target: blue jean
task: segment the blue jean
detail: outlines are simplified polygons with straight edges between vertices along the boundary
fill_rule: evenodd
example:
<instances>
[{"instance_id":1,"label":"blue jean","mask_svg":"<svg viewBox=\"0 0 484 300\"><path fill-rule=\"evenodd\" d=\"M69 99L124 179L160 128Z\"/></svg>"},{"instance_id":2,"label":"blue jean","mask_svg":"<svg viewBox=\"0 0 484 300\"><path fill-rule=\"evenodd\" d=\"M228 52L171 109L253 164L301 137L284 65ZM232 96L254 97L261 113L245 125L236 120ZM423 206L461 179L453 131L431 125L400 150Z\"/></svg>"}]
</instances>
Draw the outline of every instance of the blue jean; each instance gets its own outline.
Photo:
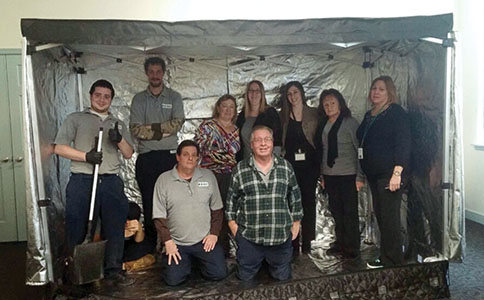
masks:
<instances>
[{"instance_id":1,"label":"blue jean","mask_svg":"<svg viewBox=\"0 0 484 300\"><path fill-rule=\"evenodd\" d=\"M183 246L177 245L178 251L181 257L177 265L172 258L170 266L168 263L168 256L164 253L162 259L163 270L162 272L163 278L167 285L174 286L182 283L187 279L191 272L192 262L193 259L197 259L200 264L202 276L207 279L212 280L223 280L228 274L227 267L225 261L224 253L222 247L217 243L214 249L209 252L205 252L202 242L189 246Z\"/></svg>"},{"instance_id":2,"label":"blue jean","mask_svg":"<svg viewBox=\"0 0 484 300\"><path fill-rule=\"evenodd\" d=\"M254 243L243 237L238 230L236 234L235 239L238 245L237 253L238 271L237 276L244 281L248 281L255 277L261 267L263 260L265 259L269 266L269 274L275 279L281 281L291 279L291 265L293 249L291 242L291 237L286 240L283 244L271 246L266 246Z\"/></svg>"},{"instance_id":3,"label":"blue jean","mask_svg":"<svg viewBox=\"0 0 484 300\"><path fill-rule=\"evenodd\" d=\"M122 271L122 261L124 245L124 228L127 217L128 209L128 201L124 193L124 185L121 179L116 175L100 175L96 193L96 202L92 228L96 228L96 222L99 216L101 220L101 235L103 239L107 240L104 263L104 274L108 276ZM66 231L69 250L73 250L74 246L83 242L86 236L93 179L93 175L79 174L71 174L66 190Z\"/></svg>"}]
</instances>

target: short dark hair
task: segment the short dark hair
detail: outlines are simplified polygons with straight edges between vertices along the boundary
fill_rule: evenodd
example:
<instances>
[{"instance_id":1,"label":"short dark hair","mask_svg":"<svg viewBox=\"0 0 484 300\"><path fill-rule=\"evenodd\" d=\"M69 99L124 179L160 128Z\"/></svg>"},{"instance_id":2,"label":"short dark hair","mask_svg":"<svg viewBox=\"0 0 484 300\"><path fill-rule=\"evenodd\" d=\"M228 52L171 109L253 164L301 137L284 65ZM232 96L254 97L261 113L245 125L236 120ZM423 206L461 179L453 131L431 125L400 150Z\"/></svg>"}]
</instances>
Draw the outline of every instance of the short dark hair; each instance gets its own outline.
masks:
<instances>
[{"instance_id":1,"label":"short dark hair","mask_svg":"<svg viewBox=\"0 0 484 300\"><path fill-rule=\"evenodd\" d=\"M144 67L145 73L147 73L149 65L160 65L164 73L166 70L166 64L164 60L162 58L158 57L150 57L146 59L144 63Z\"/></svg>"},{"instance_id":2,"label":"short dark hair","mask_svg":"<svg viewBox=\"0 0 484 300\"><path fill-rule=\"evenodd\" d=\"M194 141L192 140L183 140L178 146L176 152L177 155L181 155L181 153L184 147L187 147L192 146L196 148L197 154L198 156L200 153L199 145Z\"/></svg>"},{"instance_id":3,"label":"short dark hair","mask_svg":"<svg viewBox=\"0 0 484 300\"><path fill-rule=\"evenodd\" d=\"M351 112L347 105L345 100L343 96L338 90L331 88L323 90L319 98L319 101L318 112L321 116L325 116L326 117L323 105L323 101L326 97L331 95L335 97L337 100L339 104L340 113L343 118L351 117Z\"/></svg>"},{"instance_id":4,"label":"short dark hair","mask_svg":"<svg viewBox=\"0 0 484 300\"><path fill-rule=\"evenodd\" d=\"M114 98L115 92L112 84L108 81L104 79L100 79L93 83L89 91L89 94L92 95L97 87L101 87L110 89L111 91L111 98Z\"/></svg>"},{"instance_id":5,"label":"short dark hair","mask_svg":"<svg viewBox=\"0 0 484 300\"><path fill-rule=\"evenodd\" d=\"M128 215L127 220L139 220L141 215L141 210L138 204L132 201L129 201L128 204L129 209L128 210Z\"/></svg>"}]
</instances>

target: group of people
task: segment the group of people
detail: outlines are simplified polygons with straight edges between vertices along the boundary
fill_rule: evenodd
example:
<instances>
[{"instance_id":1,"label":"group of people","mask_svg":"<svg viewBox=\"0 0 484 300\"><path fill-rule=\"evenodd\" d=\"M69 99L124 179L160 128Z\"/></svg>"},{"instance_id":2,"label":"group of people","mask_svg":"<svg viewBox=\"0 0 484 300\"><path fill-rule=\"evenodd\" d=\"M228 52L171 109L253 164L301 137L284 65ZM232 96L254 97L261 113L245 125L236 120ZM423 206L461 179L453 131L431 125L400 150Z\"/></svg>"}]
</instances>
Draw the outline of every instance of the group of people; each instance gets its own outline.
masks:
<instances>
[{"instance_id":1,"label":"group of people","mask_svg":"<svg viewBox=\"0 0 484 300\"><path fill-rule=\"evenodd\" d=\"M149 82L147 89L135 95L132 101L129 128L108 111L115 93L112 84L103 79L95 82L90 89L91 106L82 112L73 113L66 118L55 139L55 153L71 160L71 174L66 192L66 230L69 249L83 241L86 230L93 165L100 164L96 207L101 221L101 236L107 240L105 260L105 279L120 284L131 284L132 280L123 273L123 245L128 238L131 244L143 243L143 253L154 253L158 242L164 250L162 255L163 279L168 285L177 285L187 280L191 272L193 262L198 262L203 277L218 281L228 275L227 260L235 243L238 279L252 281L265 261L271 276L277 280L288 280L291 276L291 262L294 256L311 251L311 241L315 239L316 217L315 191L318 179L329 194L329 208L335 220L336 240L327 254L353 259L360 255L360 237L358 211L358 192L367 181L372 192L374 208L381 234L381 256L367 265L371 268L403 263L400 233L400 211L401 193L408 170L410 135L406 113L396 102L398 96L391 77L381 76L373 81L368 96L373 106L360 124L353 118L344 98L338 90L328 89L321 93L318 109L307 106L303 85L296 81L287 82L282 91L282 108L280 112L267 104L264 87L260 81L254 80L248 83L244 95L244 105L238 115L236 98L228 94L218 98L211 119L203 121L195 133L195 139L177 142L177 135L185 120L182 100L180 94L164 85L165 62L159 57L149 57L143 66ZM137 221L139 214L127 221L128 201L123 191L123 181L117 176L120 165L118 151L128 160L134 152L132 137L137 141L136 179L142 196L144 228ZM109 137L102 140L102 152L95 149L95 138L101 126Z\"/></svg>"}]
</instances>

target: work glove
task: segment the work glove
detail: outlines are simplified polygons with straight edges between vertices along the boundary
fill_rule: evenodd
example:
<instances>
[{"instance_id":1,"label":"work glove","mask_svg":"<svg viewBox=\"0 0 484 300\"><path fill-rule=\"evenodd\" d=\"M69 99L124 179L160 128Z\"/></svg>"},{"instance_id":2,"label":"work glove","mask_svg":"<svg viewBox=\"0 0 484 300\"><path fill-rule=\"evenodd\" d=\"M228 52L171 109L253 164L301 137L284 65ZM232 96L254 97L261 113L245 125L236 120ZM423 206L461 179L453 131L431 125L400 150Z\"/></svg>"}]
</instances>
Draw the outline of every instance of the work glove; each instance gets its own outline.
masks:
<instances>
[{"instance_id":1,"label":"work glove","mask_svg":"<svg viewBox=\"0 0 484 300\"><path fill-rule=\"evenodd\" d=\"M92 164L101 164L102 162L102 157L103 155L101 151L99 152L96 151L96 148L94 148L87 152L85 156L86 161Z\"/></svg>"},{"instance_id":2,"label":"work glove","mask_svg":"<svg viewBox=\"0 0 484 300\"><path fill-rule=\"evenodd\" d=\"M109 139L112 142L116 144L117 144L122 141L122 136L119 131L118 126L118 122L116 122L114 128L109 129L108 133Z\"/></svg>"}]
</instances>

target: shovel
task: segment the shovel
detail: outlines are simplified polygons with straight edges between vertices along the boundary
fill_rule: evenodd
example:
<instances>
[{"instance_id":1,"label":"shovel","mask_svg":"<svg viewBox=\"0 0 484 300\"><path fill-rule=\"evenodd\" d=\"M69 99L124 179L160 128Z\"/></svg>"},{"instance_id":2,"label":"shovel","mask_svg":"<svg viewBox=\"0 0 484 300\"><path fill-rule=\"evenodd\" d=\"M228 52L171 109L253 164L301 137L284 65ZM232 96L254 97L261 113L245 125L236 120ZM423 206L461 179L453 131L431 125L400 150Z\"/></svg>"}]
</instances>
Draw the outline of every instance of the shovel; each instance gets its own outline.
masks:
<instances>
[{"instance_id":1,"label":"shovel","mask_svg":"<svg viewBox=\"0 0 484 300\"><path fill-rule=\"evenodd\" d=\"M70 279L73 284L79 285L93 282L97 280L103 279L103 269L106 241L99 241L93 242L92 227L95 204L96 193L98 181L99 164L95 164L94 171L93 182L90 206L89 218L87 231L85 239L82 244L76 245L73 252L72 261L70 265ZM103 128L100 126L97 145L97 152L101 151Z\"/></svg>"}]
</instances>

